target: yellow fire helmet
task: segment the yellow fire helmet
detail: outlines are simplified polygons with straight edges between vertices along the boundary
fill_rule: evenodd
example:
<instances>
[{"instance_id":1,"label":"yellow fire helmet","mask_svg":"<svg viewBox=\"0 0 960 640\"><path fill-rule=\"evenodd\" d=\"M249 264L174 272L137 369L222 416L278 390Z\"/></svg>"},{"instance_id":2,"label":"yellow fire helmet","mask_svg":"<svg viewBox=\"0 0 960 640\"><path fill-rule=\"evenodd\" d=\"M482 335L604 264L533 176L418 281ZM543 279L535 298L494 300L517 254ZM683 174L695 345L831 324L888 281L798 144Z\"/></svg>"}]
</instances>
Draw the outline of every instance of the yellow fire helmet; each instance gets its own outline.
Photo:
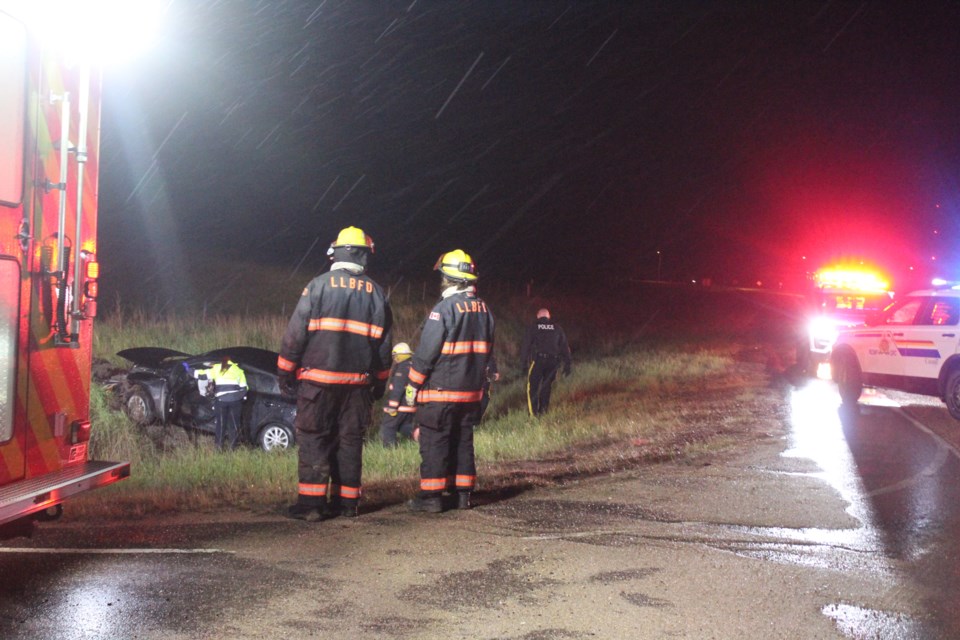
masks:
<instances>
[{"instance_id":1,"label":"yellow fire helmet","mask_svg":"<svg viewBox=\"0 0 960 640\"><path fill-rule=\"evenodd\" d=\"M332 249L343 247L359 247L368 249L372 253L374 253L374 240L362 230L352 226L342 229L339 233L335 241L330 246L328 253L332 253Z\"/></svg>"},{"instance_id":2,"label":"yellow fire helmet","mask_svg":"<svg viewBox=\"0 0 960 640\"><path fill-rule=\"evenodd\" d=\"M393 347L392 351L392 355L395 357L401 355L412 355L412 349L407 343L403 342L399 342Z\"/></svg>"},{"instance_id":3,"label":"yellow fire helmet","mask_svg":"<svg viewBox=\"0 0 960 640\"><path fill-rule=\"evenodd\" d=\"M438 270L449 279L458 282L475 282L478 278L476 266L469 254L458 249L441 255L434 267L434 270Z\"/></svg>"}]
</instances>

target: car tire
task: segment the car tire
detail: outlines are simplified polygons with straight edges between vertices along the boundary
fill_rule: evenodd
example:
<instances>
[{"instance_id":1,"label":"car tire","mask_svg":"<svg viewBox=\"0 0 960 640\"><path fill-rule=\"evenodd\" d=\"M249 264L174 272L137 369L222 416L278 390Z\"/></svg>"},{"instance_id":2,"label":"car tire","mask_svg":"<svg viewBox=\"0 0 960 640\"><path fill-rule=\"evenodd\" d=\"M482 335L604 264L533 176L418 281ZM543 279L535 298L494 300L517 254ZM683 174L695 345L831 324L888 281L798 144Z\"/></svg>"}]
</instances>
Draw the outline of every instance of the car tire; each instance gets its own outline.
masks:
<instances>
[{"instance_id":1,"label":"car tire","mask_svg":"<svg viewBox=\"0 0 960 640\"><path fill-rule=\"evenodd\" d=\"M943 399L951 416L955 419L960 420L960 368L956 368L948 374L944 391Z\"/></svg>"},{"instance_id":2,"label":"car tire","mask_svg":"<svg viewBox=\"0 0 960 640\"><path fill-rule=\"evenodd\" d=\"M862 371L855 356L851 353L846 351L835 354L831 365L833 378L836 382L842 402L846 405L853 405L857 403L861 395L863 387L862 376Z\"/></svg>"},{"instance_id":3,"label":"car tire","mask_svg":"<svg viewBox=\"0 0 960 640\"><path fill-rule=\"evenodd\" d=\"M146 389L141 386L136 385L127 393L124 402L124 411L128 418L136 424L140 426L144 426L152 424L157 421L157 413L154 407L152 398Z\"/></svg>"},{"instance_id":4,"label":"car tire","mask_svg":"<svg viewBox=\"0 0 960 640\"><path fill-rule=\"evenodd\" d=\"M289 449L294 446L294 432L288 425L277 422L267 424L261 429L257 436L257 442L260 448L265 451L275 451Z\"/></svg>"}]
</instances>

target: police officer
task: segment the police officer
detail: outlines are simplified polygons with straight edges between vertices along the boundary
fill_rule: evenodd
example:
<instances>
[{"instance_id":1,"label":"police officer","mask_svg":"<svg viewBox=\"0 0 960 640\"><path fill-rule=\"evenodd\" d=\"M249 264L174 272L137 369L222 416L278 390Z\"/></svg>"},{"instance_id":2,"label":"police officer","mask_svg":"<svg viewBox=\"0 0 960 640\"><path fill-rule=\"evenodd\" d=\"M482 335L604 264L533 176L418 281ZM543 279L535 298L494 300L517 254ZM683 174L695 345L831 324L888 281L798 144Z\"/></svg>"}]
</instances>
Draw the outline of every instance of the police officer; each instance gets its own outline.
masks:
<instances>
[{"instance_id":1,"label":"police officer","mask_svg":"<svg viewBox=\"0 0 960 640\"><path fill-rule=\"evenodd\" d=\"M363 273L374 248L373 240L359 228L347 226L327 250L332 263L329 271L313 279L305 288L285 332L278 361L281 390L297 394L298 500L287 509L289 517L313 521L341 515L355 518L361 489L362 440L371 420L372 401L383 396L390 365L392 313L381 287Z\"/></svg>"},{"instance_id":2,"label":"police officer","mask_svg":"<svg viewBox=\"0 0 960 640\"><path fill-rule=\"evenodd\" d=\"M494 346L494 318L487 305L476 293L477 272L472 257L458 249L442 255L434 267L441 272L442 297L425 320L418 346L414 354L404 401L409 406L416 405L421 458L419 495L407 503L411 511L438 513L444 510L442 495L445 490L457 491L457 508L470 509L470 496L476 481L473 432L480 419L485 371Z\"/></svg>"},{"instance_id":3,"label":"police officer","mask_svg":"<svg viewBox=\"0 0 960 640\"><path fill-rule=\"evenodd\" d=\"M412 363L411 359L413 352L407 343L401 342L393 347L392 353L394 364L391 370L385 403L383 409L385 416L380 426L381 441L385 447L397 447L397 433L413 438L415 407L407 406L403 401L404 393L408 380L409 369Z\"/></svg>"},{"instance_id":4,"label":"police officer","mask_svg":"<svg viewBox=\"0 0 960 640\"><path fill-rule=\"evenodd\" d=\"M540 416L548 410L553 383L562 364L564 375L571 373L571 356L565 333L559 325L552 320L548 309L542 308L537 313L537 320L526 329L521 348L521 362L527 372L527 395L529 412L533 416Z\"/></svg>"},{"instance_id":5,"label":"police officer","mask_svg":"<svg viewBox=\"0 0 960 640\"><path fill-rule=\"evenodd\" d=\"M243 403L248 389L244 371L225 354L219 363L207 369L195 371L195 377L199 380L206 380L207 388L212 390L214 399L215 421L215 442L217 450L223 450L225 437L229 441L230 449L236 448L238 441Z\"/></svg>"}]
</instances>

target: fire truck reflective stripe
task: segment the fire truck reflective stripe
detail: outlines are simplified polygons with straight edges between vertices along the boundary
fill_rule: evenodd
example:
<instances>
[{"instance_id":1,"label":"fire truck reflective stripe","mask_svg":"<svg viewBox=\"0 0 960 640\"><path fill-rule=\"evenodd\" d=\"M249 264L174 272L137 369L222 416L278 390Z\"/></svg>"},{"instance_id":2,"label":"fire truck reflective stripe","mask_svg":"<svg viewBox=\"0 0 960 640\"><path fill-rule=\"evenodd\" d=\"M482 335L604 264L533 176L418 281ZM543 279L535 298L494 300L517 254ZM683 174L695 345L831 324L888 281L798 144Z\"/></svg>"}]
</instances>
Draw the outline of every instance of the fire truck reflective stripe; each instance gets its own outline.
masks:
<instances>
[{"instance_id":1,"label":"fire truck reflective stripe","mask_svg":"<svg viewBox=\"0 0 960 640\"><path fill-rule=\"evenodd\" d=\"M325 384L341 384L354 385L367 384L369 380L367 374L357 373L351 373L328 371L316 369L302 369L298 375L298 379Z\"/></svg>"},{"instance_id":2,"label":"fire truck reflective stripe","mask_svg":"<svg viewBox=\"0 0 960 640\"><path fill-rule=\"evenodd\" d=\"M280 356L278 360L277 366L279 370L288 372L296 370L296 363Z\"/></svg>"},{"instance_id":3,"label":"fire truck reflective stripe","mask_svg":"<svg viewBox=\"0 0 960 640\"><path fill-rule=\"evenodd\" d=\"M338 331L351 333L377 339L381 337L383 333L383 327L353 320L337 318L320 318L310 320L308 327L309 331Z\"/></svg>"},{"instance_id":4,"label":"fire truck reflective stripe","mask_svg":"<svg viewBox=\"0 0 960 640\"><path fill-rule=\"evenodd\" d=\"M445 342L442 347L442 353L448 355L454 355L474 353L488 353L490 349L490 343L485 341L462 341L460 342Z\"/></svg>"},{"instance_id":5,"label":"fire truck reflective stripe","mask_svg":"<svg viewBox=\"0 0 960 640\"><path fill-rule=\"evenodd\" d=\"M358 499L361 494L361 489L358 487L353 487L341 486L340 489L339 494L341 498L350 499Z\"/></svg>"},{"instance_id":6,"label":"fire truck reflective stripe","mask_svg":"<svg viewBox=\"0 0 960 640\"><path fill-rule=\"evenodd\" d=\"M409 381L414 384L419 385L423 383L426 379L426 375L419 372L415 369L411 368L408 375Z\"/></svg>"},{"instance_id":7,"label":"fire truck reflective stripe","mask_svg":"<svg viewBox=\"0 0 960 640\"><path fill-rule=\"evenodd\" d=\"M934 343L930 341L897 341L896 344L899 355L907 357L940 358L940 354Z\"/></svg>"},{"instance_id":8,"label":"fire truck reflective stripe","mask_svg":"<svg viewBox=\"0 0 960 640\"><path fill-rule=\"evenodd\" d=\"M298 488L299 495L312 496L326 496L327 492L327 484L321 484L299 483Z\"/></svg>"},{"instance_id":9,"label":"fire truck reflective stripe","mask_svg":"<svg viewBox=\"0 0 960 640\"><path fill-rule=\"evenodd\" d=\"M447 485L447 481L446 478L422 478L420 482L420 489L423 491L441 491L445 489Z\"/></svg>"},{"instance_id":10,"label":"fire truck reflective stripe","mask_svg":"<svg viewBox=\"0 0 960 640\"><path fill-rule=\"evenodd\" d=\"M458 488L468 488L472 489L474 487L476 480L476 476L472 475L457 475L455 479L455 483Z\"/></svg>"},{"instance_id":11,"label":"fire truck reflective stripe","mask_svg":"<svg viewBox=\"0 0 960 640\"><path fill-rule=\"evenodd\" d=\"M429 402L453 402L457 403L480 402L483 396L483 390L473 391L451 391L429 390L421 390L418 394L417 398L418 402L424 403Z\"/></svg>"}]
</instances>

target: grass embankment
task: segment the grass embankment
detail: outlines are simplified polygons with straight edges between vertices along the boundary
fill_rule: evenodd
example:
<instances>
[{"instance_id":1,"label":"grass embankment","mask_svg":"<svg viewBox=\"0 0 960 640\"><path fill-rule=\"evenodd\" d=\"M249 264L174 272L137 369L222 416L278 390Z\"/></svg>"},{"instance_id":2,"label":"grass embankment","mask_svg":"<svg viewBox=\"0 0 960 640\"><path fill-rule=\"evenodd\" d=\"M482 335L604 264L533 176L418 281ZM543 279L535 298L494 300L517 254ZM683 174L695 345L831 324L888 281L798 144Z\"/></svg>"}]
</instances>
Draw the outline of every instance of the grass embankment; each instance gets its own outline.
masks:
<instances>
[{"instance_id":1,"label":"grass embankment","mask_svg":"<svg viewBox=\"0 0 960 640\"><path fill-rule=\"evenodd\" d=\"M694 413L711 410L701 402L707 392L735 404L750 386L731 375L735 347L730 341L702 340L664 343L622 334L616 339L580 329L577 322L564 323L577 350L573 375L556 383L550 414L537 420L526 414L524 378L516 362L523 322L512 318L528 318L537 301L524 300L500 305L497 352L503 379L495 385L490 409L475 435L481 490L509 484L509 478L529 473L518 471L518 465L556 460L570 472L595 470L607 464L590 458L589 451L603 450L605 457L627 456L637 443L650 447L657 457L696 453L703 438L682 436L704 422ZM215 453L208 435L190 434L176 427L135 428L121 413L107 391L94 384L92 411L96 428L92 447L95 458L132 461L131 478L76 500L71 511L78 514L133 515L169 510L218 508L224 506L271 510L295 498L296 452L265 453L250 447L227 453ZM125 347L158 345L193 353L237 343L276 350L288 318L281 316L153 319L116 313L98 321L96 355L119 367L123 362L112 354ZM381 415L378 405L364 453L364 487L367 501L390 502L415 491L420 456L415 443L405 441L397 449L383 449L376 434ZM398 339L416 343L416 331L428 305L394 301ZM714 415L705 419L720 424L726 419L714 404Z\"/></svg>"}]
</instances>

